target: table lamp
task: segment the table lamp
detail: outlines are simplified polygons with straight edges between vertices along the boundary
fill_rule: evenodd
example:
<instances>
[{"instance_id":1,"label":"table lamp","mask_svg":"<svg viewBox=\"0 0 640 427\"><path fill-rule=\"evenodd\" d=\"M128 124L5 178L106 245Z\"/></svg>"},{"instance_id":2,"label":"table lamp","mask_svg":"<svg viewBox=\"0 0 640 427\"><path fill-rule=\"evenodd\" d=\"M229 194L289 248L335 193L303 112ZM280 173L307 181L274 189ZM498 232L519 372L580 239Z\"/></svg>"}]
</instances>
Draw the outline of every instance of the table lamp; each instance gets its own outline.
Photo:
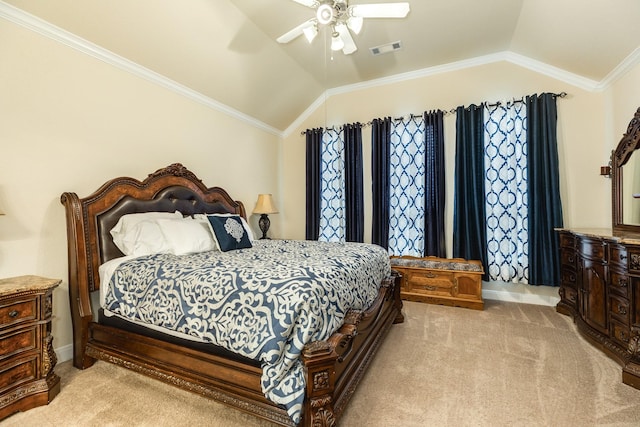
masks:
<instances>
[{"instance_id":1,"label":"table lamp","mask_svg":"<svg viewBox=\"0 0 640 427\"><path fill-rule=\"evenodd\" d=\"M270 194L259 194L253 213L261 215L259 221L259 227L262 232L262 236L261 239L268 239L267 232L270 226L270 221L267 214L273 214L278 212L274 205L272 195Z\"/></svg>"}]
</instances>

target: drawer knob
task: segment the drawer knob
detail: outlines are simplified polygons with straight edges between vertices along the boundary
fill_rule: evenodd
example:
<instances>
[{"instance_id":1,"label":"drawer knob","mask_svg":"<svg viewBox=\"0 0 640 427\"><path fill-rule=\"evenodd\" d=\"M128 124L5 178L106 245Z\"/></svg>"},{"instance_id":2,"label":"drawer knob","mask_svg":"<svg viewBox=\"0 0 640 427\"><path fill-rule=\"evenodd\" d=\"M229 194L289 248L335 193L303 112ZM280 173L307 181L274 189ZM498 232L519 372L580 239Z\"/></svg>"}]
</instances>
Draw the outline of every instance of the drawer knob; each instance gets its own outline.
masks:
<instances>
[{"instance_id":1,"label":"drawer knob","mask_svg":"<svg viewBox=\"0 0 640 427\"><path fill-rule=\"evenodd\" d=\"M622 305L623 304L618 304L618 310L619 314L624 315L628 314L627 313L627 311L626 306Z\"/></svg>"},{"instance_id":2,"label":"drawer knob","mask_svg":"<svg viewBox=\"0 0 640 427\"><path fill-rule=\"evenodd\" d=\"M433 291L437 290L437 287L435 286L425 285L424 287L426 290Z\"/></svg>"},{"instance_id":3,"label":"drawer knob","mask_svg":"<svg viewBox=\"0 0 640 427\"><path fill-rule=\"evenodd\" d=\"M437 276L438 275L431 272L426 272L425 275L425 277L430 278L436 278Z\"/></svg>"},{"instance_id":4,"label":"drawer knob","mask_svg":"<svg viewBox=\"0 0 640 427\"><path fill-rule=\"evenodd\" d=\"M19 312L16 310L12 310L12 311L8 313L9 317L14 318L18 316Z\"/></svg>"},{"instance_id":5,"label":"drawer knob","mask_svg":"<svg viewBox=\"0 0 640 427\"><path fill-rule=\"evenodd\" d=\"M619 278L618 285L621 287L627 287L627 280L622 278Z\"/></svg>"}]
</instances>

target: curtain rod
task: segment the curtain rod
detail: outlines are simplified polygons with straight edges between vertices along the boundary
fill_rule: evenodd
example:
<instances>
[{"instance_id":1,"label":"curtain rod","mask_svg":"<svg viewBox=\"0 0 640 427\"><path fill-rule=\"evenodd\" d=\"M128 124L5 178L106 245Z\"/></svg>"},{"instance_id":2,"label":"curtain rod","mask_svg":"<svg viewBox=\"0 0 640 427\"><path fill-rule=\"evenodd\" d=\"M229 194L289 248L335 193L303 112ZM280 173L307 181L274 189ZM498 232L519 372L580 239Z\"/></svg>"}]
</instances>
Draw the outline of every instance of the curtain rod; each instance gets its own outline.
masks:
<instances>
[{"instance_id":1,"label":"curtain rod","mask_svg":"<svg viewBox=\"0 0 640 427\"><path fill-rule=\"evenodd\" d=\"M489 103L488 101L484 101L478 105L484 105L487 107L493 107L503 105L502 101L496 101L493 103ZM412 113L407 116L402 116L393 119L396 120L402 120L406 118L411 119L423 116L423 113L415 114ZM436 109L438 110L432 110L432 112L436 112L441 111L444 116L456 113L457 108L453 108L449 110ZM524 102L526 97L524 96L519 99L514 98L510 101L506 101L506 105ZM559 93L551 93L555 96L560 98L564 98L568 95L564 91ZM373 121L369 121L360 125L363 127L367 127L372 125ZM339 130L334 126L325 128L325 130L331 130L335 131ZM306 135L307 130L301 131L300 135L302 136Z\"/></svg>"},{"instance_id":2,"label":"curtain rod","mask_svg":"<svg viewBox=\"0 0 640 427\"><path fill-rule=\"evenodd\" d=\"M483 105L487 107L494 107L499 106L504 104L500 101L496 101L493 103L489 103L487 100L477 105ZM526 97L524 96L519 99L514 98L510 101L507 101L505 105L507 105L524 102ZM568 95L565 91L558 93L550 93L553 95L560 98L564 98ZM450 114L455 114L458 107L449 110ZM464 107L467 108L469 107Z\"/></svg>"}]
</instances>

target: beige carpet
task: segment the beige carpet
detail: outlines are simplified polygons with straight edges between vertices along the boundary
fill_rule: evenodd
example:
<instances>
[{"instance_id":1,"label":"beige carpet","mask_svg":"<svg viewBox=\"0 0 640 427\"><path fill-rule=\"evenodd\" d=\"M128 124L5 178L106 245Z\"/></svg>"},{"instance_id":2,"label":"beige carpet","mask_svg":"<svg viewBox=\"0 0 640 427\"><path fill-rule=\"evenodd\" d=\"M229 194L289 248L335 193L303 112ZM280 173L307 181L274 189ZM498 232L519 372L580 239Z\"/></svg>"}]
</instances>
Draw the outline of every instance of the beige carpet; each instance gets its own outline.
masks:
<instances>
[{"instance_id":1,"label":"beige carpet","mask_svg":"<svg viewBox=\"0 0 640 427\"><path fill-rule=\"evenodd\" d=\"M621 368L581 338L570 319L555 312L555 308L485 300L485 311L481 311L405 302L405 324L394 326L351 402L342 420L341 426L594 426L640 426L640 392L621 383ZM13 415L2 422L2 427L49 426L266 426L270 424L212 401L103 362L81 372L65 362L58 365L55 370L62 378L62 390L50 405Z\"/></svg>"}]
</instances>

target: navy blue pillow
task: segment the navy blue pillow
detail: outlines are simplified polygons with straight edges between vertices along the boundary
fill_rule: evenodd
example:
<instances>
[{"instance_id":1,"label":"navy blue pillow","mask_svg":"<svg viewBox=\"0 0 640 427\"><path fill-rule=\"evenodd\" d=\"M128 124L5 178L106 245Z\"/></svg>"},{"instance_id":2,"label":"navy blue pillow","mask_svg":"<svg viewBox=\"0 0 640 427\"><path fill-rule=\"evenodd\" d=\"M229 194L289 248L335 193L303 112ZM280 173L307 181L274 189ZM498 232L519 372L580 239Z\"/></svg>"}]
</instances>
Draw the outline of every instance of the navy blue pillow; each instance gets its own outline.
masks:
<instances>
[{"instance_id":1,"label":"navy blue pillow","mask_svg":"<svg viewBox=\"0 0 640 427\"><path fill-rule=\"evenodd\" d=\"M231 250L246 248L251 248L252 244L239 216L215 216L211 215L207 217L209 222L212 226L214 237L220 250L224 252Z\"/></svg>"}]
</instances>

